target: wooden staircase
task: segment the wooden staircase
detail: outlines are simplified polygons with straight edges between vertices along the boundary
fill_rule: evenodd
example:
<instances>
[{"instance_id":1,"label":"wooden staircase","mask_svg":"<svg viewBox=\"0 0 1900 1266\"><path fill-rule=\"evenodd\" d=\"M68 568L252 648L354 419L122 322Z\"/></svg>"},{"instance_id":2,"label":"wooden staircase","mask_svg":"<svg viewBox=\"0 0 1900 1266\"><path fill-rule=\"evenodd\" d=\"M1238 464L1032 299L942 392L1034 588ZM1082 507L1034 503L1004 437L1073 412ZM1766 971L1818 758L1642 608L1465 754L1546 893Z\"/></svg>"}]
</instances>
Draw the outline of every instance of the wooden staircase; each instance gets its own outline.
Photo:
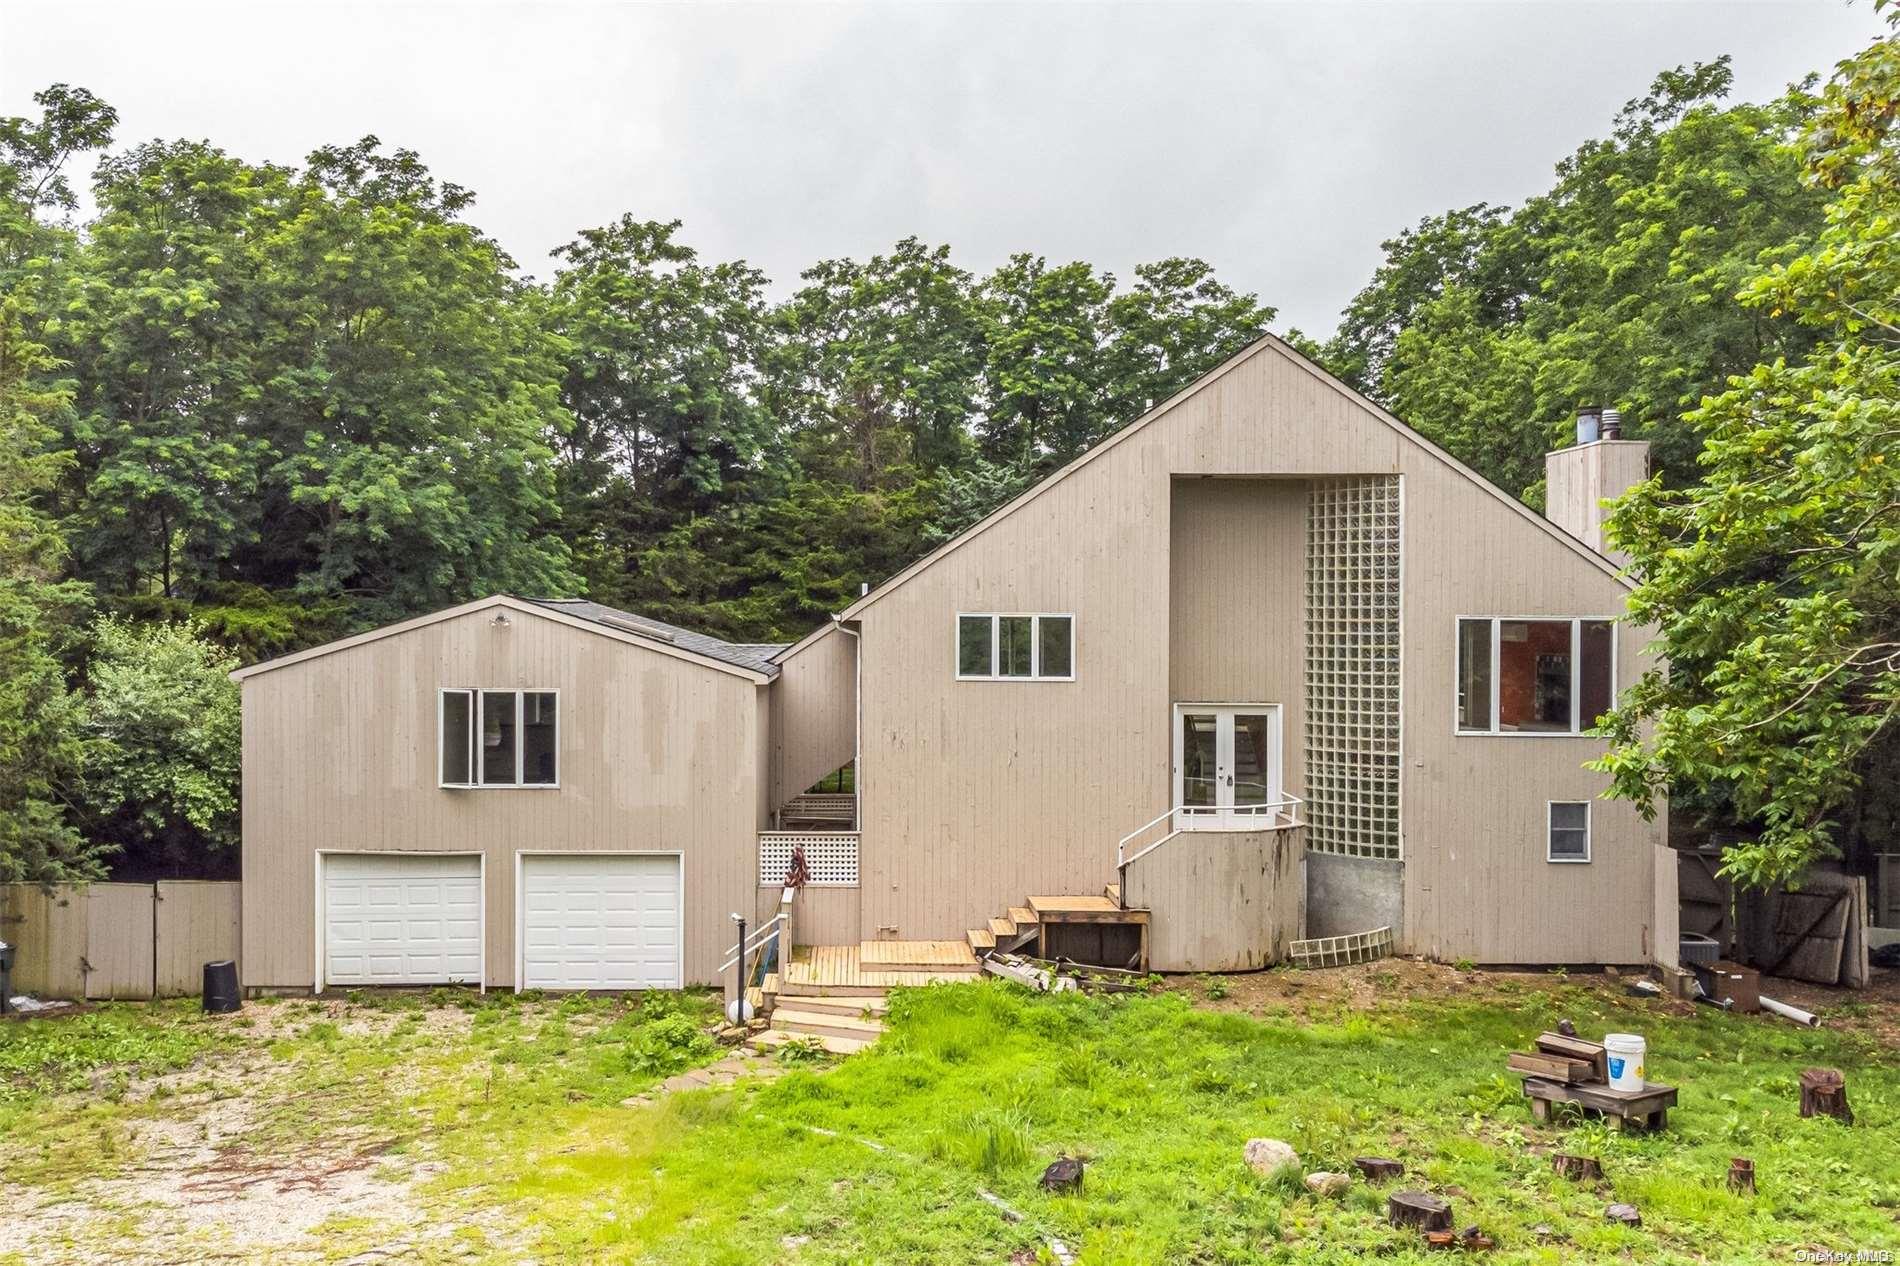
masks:
<instances>
[{"instance_id":1,"label":"wooden staircase","mask_svg":"<svg viewBox=\"0 0 1900 1266\"><path fill-rule=\"evenodd\" d=\"M884 994L852 995L807 995L781 996L771 1010L770 1027L752 1039L754 1047L770 1051L793 1041L813 1041L830 1053L845 1055L864 1049L881 1036L889 1002Z\"/></svg>"},{"instance_id":2,"label":"wooden staircase","mask_svg":"<svg viewBox=\"0 0 1900 1266\"><path fill-rule=\"evenodd\" d=\"M993 953L1026 953L1041 957L1046 946L1045 931L1050 925L1087 923L1139 925L1142 929L1142 960L1145 967L1148 910L1123 908L1118 884L1107 884L1099 895L1030 896L1024 906L1011 907L1002 915L989 919L985 926L966 930L965 944L979 960Z\"/></svg>"},{"instance_id":3,"label":"wooden staircase","mask_svg":"<svg viewBox=\"0 0 1900 1266\"><path fill-rule=\"evenodd\" d=\"M854 945L797 947L781 972L768 978L762 999L770 1013L770 1027L750 1039L755 1048L769 1050L793 1041L814 1041L831 1053L846 1055L865 1048L881 1036L888 1007L887 990L894 987L974 980L982 974L981 964L962 941L867 941Z\"/></svg>"}]
</instances>

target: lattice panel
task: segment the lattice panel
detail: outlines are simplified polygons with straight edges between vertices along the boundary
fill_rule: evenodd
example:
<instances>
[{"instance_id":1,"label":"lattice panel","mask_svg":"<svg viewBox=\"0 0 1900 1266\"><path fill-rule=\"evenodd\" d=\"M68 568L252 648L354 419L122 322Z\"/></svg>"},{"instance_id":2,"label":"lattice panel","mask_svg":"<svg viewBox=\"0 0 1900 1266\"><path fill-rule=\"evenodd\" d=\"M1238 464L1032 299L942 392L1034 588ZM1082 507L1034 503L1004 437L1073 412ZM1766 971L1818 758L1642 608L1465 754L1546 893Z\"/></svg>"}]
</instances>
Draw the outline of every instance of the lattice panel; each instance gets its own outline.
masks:
<instances>
[{"instance_id":1,"label":"lattice panel","mask_svg":"<svg viewBox=\"0 0 1900 1266\"><path fill-rule=\"evenodd\" d=\"M1400 697L1400 485L1396 476L1317 481L1309 494L1306 570L1305 725L1305 803L1309 849L1342 855L1397 859L1400 855L1399 777Z\"/></svg>"},{"instance_id":2,"label":"lattice panel","mask_svg":"<svg viewBox=\"0 0 1900 1266\"><path fill-rule=\"evenodd\" d=\"M761 886L779 885L784 882L795 846L803 846L810 886L856 887L859 882L859 836L854 833L821 834L772 832L759 835Z\"/></svg>"}]
</instances>

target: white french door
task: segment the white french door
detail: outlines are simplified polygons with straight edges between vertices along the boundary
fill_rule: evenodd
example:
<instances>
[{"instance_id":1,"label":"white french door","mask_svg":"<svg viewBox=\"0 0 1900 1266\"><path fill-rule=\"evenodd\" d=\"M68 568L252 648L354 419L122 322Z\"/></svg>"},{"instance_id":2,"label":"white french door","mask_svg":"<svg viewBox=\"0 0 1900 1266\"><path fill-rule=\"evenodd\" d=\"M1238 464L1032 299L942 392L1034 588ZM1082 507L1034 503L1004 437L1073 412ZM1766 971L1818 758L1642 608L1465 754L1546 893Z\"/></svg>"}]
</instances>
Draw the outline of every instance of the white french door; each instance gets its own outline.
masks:
<instances>
[{"instance_id":1,"label":"white french door","mask_svg":"<svg viewBox=\"0 0 1900 1266\"><path fill-rule=\"evenodd\" d=\"M1176 829L1259 829L1272 823L1282 800L1281 755L1281 707L1274 704L1175 704L1173 763Z\"/></svg>"}]
</instances>

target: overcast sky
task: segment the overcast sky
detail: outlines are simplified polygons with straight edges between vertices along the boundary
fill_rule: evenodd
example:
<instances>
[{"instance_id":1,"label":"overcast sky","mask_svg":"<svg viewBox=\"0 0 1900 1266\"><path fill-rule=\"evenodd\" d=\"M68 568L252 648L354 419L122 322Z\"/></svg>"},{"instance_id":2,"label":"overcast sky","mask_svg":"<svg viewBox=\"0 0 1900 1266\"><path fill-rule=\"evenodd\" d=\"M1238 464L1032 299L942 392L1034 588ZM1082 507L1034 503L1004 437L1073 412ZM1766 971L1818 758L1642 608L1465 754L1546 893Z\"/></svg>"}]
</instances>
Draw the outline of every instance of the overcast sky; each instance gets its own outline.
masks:
<instances>
[{"instance_id":1,"label":"overcast sky","mask_svg":"<svg viewBox=\"0 0 1900 1266\"><path fill-rule=\"evenodd\" d=\"M436 174L477 191L473 220L502 241L527 271L546 276L548 250L617 215L684 220L686 240L711 258L745 257L786 289L817 258L872 255L907 234L950 243L963 266L983 271L1019 249L1090 262L1125 276L1134 263L1178 253L1207 258L1225 280L1280 308L1279 324L1324 334L1376 264L1380 241L1423 215L1482 200L1510 203L1548 187L1552 167L1667 66L1733 53L1739 98L1764 98L1810 70L1826 71L1882 29L1868 2L1448 4L711 5L400 3L101 4L0 0L0 114L29 113L34 90L56 80L87 86L121 111L120 139L204 137L247 159L293 162L317 146L372 134L420 152Z\"/></svg>"}]
</instances>

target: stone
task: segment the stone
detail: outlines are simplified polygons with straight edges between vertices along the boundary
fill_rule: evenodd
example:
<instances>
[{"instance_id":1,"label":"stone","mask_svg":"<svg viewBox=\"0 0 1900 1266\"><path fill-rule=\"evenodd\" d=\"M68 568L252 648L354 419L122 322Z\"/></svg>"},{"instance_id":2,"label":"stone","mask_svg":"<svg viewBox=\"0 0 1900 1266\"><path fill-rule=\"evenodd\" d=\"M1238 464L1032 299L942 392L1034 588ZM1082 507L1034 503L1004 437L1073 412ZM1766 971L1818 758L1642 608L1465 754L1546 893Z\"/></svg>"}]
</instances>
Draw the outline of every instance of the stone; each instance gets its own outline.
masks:
<instances>
[{"instance_id":1,"label":"stone","mask_svg":"<svg viewBox=\"0 0 1900 1266\"><path fill-rule=\"evenodd\" d=\"M1251 1170L1264 1177L1271 1177L1287 1167L1299 1168L1300 1162L1297 1152L1288 1144L1280 1140L1265 1138L1255 1138L1247 1141L1244 1150L1244 1158Z\"/></svg>"},{"instance_id":2,"label":"stone","mask_svg":"<svg viewBox=\"0 0 1900 1266\"><path fill-rule=\"evenodd\" d=\"M1642 1225L1641 1215L1635 1206L1625 1203L1616 1203L1608 1206L1605 1211L1605 1218L1610 1221L1633 1227Z\"/></svg>"},{"instance_id":3,"label":"stone","mask_svg":"<svg viewBox=\"0 0 1900 1266\"><path fill-rule=\"evenodd\" d=\"M1304 1182L1307 1188L1316 1194L1326 1197L1337 1197L1351 1186L1351 1177L1345 1173L1326 1171L1317 1171L1306 1175Z\"/></svg>"}]
</instances>

